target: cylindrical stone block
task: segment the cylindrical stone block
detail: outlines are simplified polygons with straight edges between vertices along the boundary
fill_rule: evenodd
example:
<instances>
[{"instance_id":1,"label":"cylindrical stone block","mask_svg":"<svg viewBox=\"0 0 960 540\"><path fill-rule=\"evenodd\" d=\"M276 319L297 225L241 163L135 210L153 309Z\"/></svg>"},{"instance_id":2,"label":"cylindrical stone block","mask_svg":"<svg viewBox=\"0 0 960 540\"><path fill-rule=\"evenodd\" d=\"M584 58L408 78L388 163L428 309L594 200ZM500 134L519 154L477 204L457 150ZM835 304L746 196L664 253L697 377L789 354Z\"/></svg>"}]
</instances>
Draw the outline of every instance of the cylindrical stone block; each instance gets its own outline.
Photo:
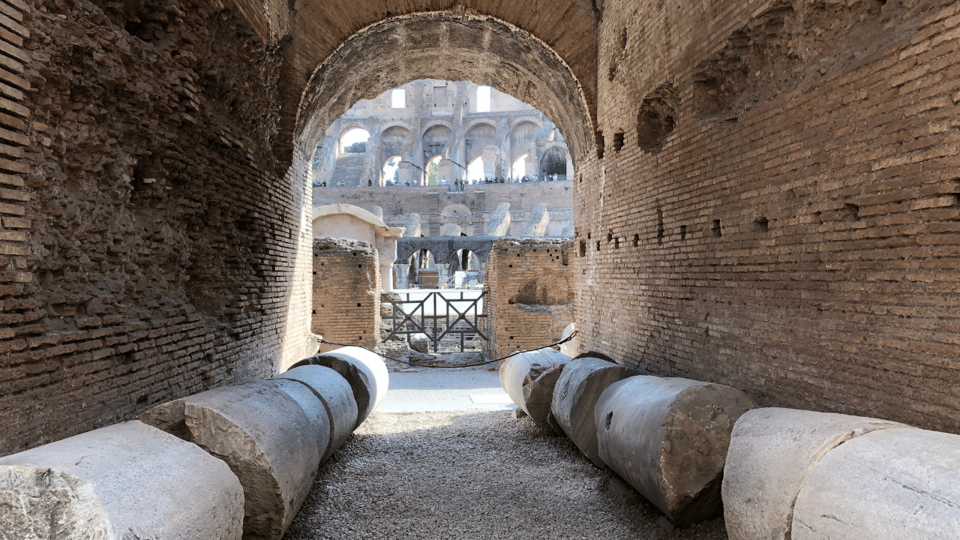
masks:
<instances>
[{"instance_id":1,"label":"cylindrical stone block","mask_svg":"<svg viewBox=\"0 0 960 540\"><path fill-rule=\"evenodd\" d=\"M328 412L328 418L330 429L329 445L326 452L322 454L321 461L325 461L343 445L350 436L357 425L358 409L354 396L353 389L346 379L333 369L319 365L303 365L276 376L275 379L286 379L298 382L306 386L322 401Z\"/></svg>"},{"instance_id":2,"label":"cylindrical stone block","mask_svg":"<svg viewBox=\"0 0 960 540\"><path fill-rule=\"evenodd\" d=\"M873 431L905 426L894 422L838 414L779 408L759 408L743 414L734 427L726 460L722 490L726 529L730 540L785 540L789 538L795 502L804 479L811 469L831 450L852 439Z\"/></svg>"},{"instance_id":3,"label":"cylindrical stone block","mask_svg":"<svg viewBox=\"0 0 960 540\"><path fill-rule=\"evenodd\" d=\"M189 441L194 442L212 455L225 461L240 480L244 490L244 538L278 539L282 537L309 491L319 468L321 455L314 427L298 403L279 388L275 381L266 380L219 388L160 405L141 415L140 420L162 428L181 423L185 426ZM178 411L182 411L182 421L176 418Z\"/></svg>"},{"instance_id":4,"label":"cylindrical stone block","mask_svg":"<svg viewBox=\"0 0 960 540\"><path fill-rule=\"evenodd\" d=\"M138 421L132 421L95 430L0 459L0 538L57 540L72 538L117 540L130 538L240 540L243 529L244 490L236 476L225 463L192 444Z\"/></svg>"},{"instance_id":5,"label":"cylindrical stone block","mask_svg":"<svg viewBox=\"0 0 960 540\"><path fill-rule=\"evenodd\" d=\"M385 363L379 355L359 347L343 347L300 361L292 367L296 368L305 365L318 365L331 368L345 378L352 388L358 409L357 427L374 411L386 394L389 386L389 374Z\"/></svg>"},{"instance_id":6,"label":"cylindrical stone block","mask_svg":"<svg viewBox=\"0 0 960 540\"><path fill-rule=\"evenodd\" d=\"M756 405L745 393L731 387L679 378L664 378L649 376L635 376L612 384L602 394L595 408L599 455L604 462L665 513L672 522L681 527L713 517L720 511L720 491L723 469L732 430L737 419Z\"/></svg>"},{"instance_id":7,"label":"cylindrical stone block","mask_svg":"<svg viewBox=\"0 0 960 540\"><path fill-rule=\"evenodd\" d=\"M529 415L533 421L542 426L549 426L548 422L555 383L562 373L563 366L571 359L565 355L551 348L545 348L521 353L508 358L500 367L499 374L502 387L514 403Z\"/></svg>"},{"instance_id":8,"label":"cylindrical stone block","mask_svg":"<svg viewBox=\"0 0 960 540\"><path fill-rule=\"evenodd\" d=\"M601 395L611 384L632 376L639 375L637 371L600 358L583 357L571 361L566 365L554 388L551 407L552 414L558 426L575 444L588 459L602 469L605 465L599 456L597 444L597 430L595 422L595 407Z\"/></svg>"},{"instance_id":9,"label":"cylindrical stone block","mask_svg":"<svg viewBox=\"0 0 960 540\"><path fill-rule=\"evenodd\" d=\"M271 380L275 382L281 390L299 404L312 426L312 432L316 435L318 448L321 456L325 456L331 445L331 436L333 432L330 421L330 413L326 405L310 388L298 381L287 379L276 378Z\"/></svg>"},{"instance_id":10,"label":"cylindrical stone block","mask_svg":"<svg viewBox=\"0 0 960 540\"><path fill-rule=\"evenodd\" d=\"M792 540L904 540L938 540L960 538L960 435L909 428L896 428L875 431L850 440L828 452L810 471L804 480L794 508L791 536Z\"/></svg>"}]
</instances>

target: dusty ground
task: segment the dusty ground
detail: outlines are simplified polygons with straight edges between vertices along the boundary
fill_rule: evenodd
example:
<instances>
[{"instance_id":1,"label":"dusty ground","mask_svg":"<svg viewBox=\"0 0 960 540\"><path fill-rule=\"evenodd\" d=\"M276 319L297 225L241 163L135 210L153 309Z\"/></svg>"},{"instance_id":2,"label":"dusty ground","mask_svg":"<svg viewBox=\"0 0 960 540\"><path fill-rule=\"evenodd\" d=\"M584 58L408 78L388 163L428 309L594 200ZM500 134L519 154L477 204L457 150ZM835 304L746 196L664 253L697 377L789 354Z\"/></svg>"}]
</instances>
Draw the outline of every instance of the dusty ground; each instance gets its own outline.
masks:
<instances>
[{"instance_id":1,"label":"dusty ground","mask_svg":"<svg viewBox=\"0 0 960 540\"><path fill-rule=\"evenodd\" d=\"M511 412L460 412L432 413L374 413L337 454L321 467L317 482L286 535L287 540L358 538L479 539L531 538L638 539L726 539L722 517L681 531L671 529L654 506L641 500L609 471L600 471L588 462L570 441L542 430L526 418L515 420Z\"/></svg>"}]
</instances>

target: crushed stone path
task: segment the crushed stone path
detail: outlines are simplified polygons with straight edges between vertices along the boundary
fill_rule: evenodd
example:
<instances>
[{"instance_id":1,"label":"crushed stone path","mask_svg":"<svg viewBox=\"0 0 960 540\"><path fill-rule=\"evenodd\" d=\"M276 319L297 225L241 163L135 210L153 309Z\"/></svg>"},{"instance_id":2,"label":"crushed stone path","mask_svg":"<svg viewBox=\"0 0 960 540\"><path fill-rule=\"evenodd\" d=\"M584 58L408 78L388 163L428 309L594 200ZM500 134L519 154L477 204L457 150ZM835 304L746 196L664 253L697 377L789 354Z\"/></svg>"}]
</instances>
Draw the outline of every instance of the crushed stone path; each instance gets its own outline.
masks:
<instances>
[{"instance_id":1,"label":"crushed stone path","mask_svg":"<svg viewBox=\"0 0 960 540\"><path fill-rule=\"evenodd\" d=\"M284 538L294 540L375 538L380 539L533 539L545 538L608 539L671 539L727 540L722 517L684 529L672 529L655 507L639 498L609 471L596 469L567 439L540 428L527 418L515 419L509 410L396 413L374 412L337 453L321 467L316 483Z\"/></svg>"}]
</instances>

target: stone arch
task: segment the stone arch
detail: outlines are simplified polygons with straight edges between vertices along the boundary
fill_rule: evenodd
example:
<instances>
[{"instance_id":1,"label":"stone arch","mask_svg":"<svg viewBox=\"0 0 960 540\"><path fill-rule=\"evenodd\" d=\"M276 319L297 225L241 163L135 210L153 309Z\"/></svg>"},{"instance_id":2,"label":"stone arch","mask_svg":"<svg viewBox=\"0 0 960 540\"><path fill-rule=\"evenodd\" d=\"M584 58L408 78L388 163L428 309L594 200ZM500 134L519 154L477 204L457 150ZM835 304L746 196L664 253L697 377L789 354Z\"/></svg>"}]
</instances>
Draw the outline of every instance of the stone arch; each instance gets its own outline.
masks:
<instances>
[{"instance_id":1,"label":"stone arch","mask_svg":"<svg viewBox=\"0 0 960 540\"><path fill-rule=\"evenodd\" d=\"M347 153L346 148L349 144L344 140L350 135L358 132L362 132L366 134L366 140L369 141L373 138L370 131L366 126L350 124L351 125L340 130L337 139L337 156Z\"/></svg>"},{"instance_id":2,"label":"stone arch","mask_svg":"<svg viewBox=\"0 0 960 540\"><path fill-rule=\"evenodd\" d=\"M543 153L540 159L540 172L541 176L550 176L554 174L566 176L567 172L567 156L561 145L553 145L546 149Z\"/></svg>"},{"instance_id":3,"label":"stone arch","mask_svg":"<svg viewBox=\"0 0 960 540\"><path fill-rule=\"evenodd\" d=\"M447 148L453 135L452 129L444 123L437 123L423 131L421 139L423 150L424 163L436 155L442 155Z\"/></svg>"},{"instance_id":4,"label":"stone arch","mask_svg":"<svg viewBox=\"0 0 960 540\"><path fill-rule=\"evenodd\" d=\"M325 60L311 76L301 97L295 135L299 148L313 148L327 127L359 99L375 97L384 91L418 79L432 78L481 82L529 103L554 120L567 138L576 159L585 158L595 150L593 138L594 125L584 88L572 70L556 52L531 33L493 17L456 14L448 12L429 12L389 18L368 26L344 41L338 50ZM403 69L383 69L385 62ZM478 54L485 59L477 62ZM441 55L444 62L436 62Z\"/></svg>"},{"instance_id":5,"label":"stone arch","mask_svg":"<svg viewBox=\"0 0 960 540\"><path fill-rule=\"evenodd\" d=\"M482 156L486 148L490 146L496 146L497 140L497 126L488 121L480 121L473 124L465 129L465 153L468 162L472 162L477 156Z\"/></svg>"}]
</instances>

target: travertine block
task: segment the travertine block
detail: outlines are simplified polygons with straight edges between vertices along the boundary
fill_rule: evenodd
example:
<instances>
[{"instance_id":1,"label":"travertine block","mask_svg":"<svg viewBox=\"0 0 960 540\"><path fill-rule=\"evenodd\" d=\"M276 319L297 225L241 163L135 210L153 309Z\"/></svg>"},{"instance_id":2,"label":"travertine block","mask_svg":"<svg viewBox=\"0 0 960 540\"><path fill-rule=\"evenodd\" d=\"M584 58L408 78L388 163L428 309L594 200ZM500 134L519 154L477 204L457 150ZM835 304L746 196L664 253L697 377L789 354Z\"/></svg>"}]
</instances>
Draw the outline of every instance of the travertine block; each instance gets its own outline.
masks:
<instances>
[{"instance_id":1,"label":"travertine block","mask_svg":"<svg viewBox=\"0 0 960 540\"><path fill-rule=\"evenodd\" d=\"M358 424L358 409L353 389L344 377L329 367L317 365L303 365L276 376L275 379L288 379L306 385L324 404L327 409L330 429L330 443L326 452L322 454L322 461L326 460L344 444Z\"/></svg>"},{"instance_id":2,"label":"travertine block","mask_svg":"<svg viewBox=\"0 0 960 540\"><path fill-rule=\"evenodd\" d=\"M554 388L551 409L553 416L561 430L571 439L586 457L598 467L606 467L599 455L597 445L597 431L595 421L595 407L603 391L612 384L628 377L639 375L637 371L600 358L583 357L571 361L566 365Z\"/></svg>"},{"instance_id":3,"label":"travertine block","mask_svg":"<svg viewBox=\"0 0 960 540\"><path fill-rule=\"evenodd\" d=\"M722 495L726 528L730 540L785 540L789 538L795 501L807 474L828 452L852 439L873 431L905 426L896 422L837 414L779 408L762 408L749 411L740 417L733 430L722 483Z\"/></svg>"},{"instance_id":4,"label":"travertine block","mask_svg":"<svg viewBox=\"0 0 960 540\"><path fill-rule=\"evenodd\" d=\"M0 459L0 538L32 540L91 539L118 540L132 538L238 540L243 535L244 495L240 481L225 463L192 444L138 421L109 426L9 456Z\"/></svg>"},{"instance_id":5,"label":"travertine block","mask_svg":"<svg viewBox=\"0 0 960 540\"><path fill-rule=\"evenodd\" d=\"M791 535L792 540L932 540L957 538L960 531L960 435L909 428L897 428L875 431L848 441L827 453L810 471L804 480L794 508Z\"/></svg>"},{"instance_id":6,"label":"travertine block","mask_svg":"<svg viewBox=\"0 0 960 540\"><path fill-rule=\"evenodd\" d=\"M547 426L549 417L554 387L562 372L562 368L571 359L550 347L515 355L504 361L499 370L499 374L502 386L513 402L527 413L538 425Z\"/></svg>"},{"instance_id":7,"label":"travertine block","mask_svg":"<svg viewBox=\"0 0 960 540\"><path fill-rule=\"evenodd\" d=\"M141 415L140 420L160 428L187 434L187 439L227 463L243 485L245 499L244 518L244 538L280 539L308 493L319 467L321 455L313 425L297 402L280 389L276 381L266 380L215 389L160 405Z\"/></svg>"},{"instance_id":8,"label":"travertine block","mask_svg":"<svg viewBox=\"0 0 960 540\"><path fill-rule=\"evenodd\" d=\"M332 369L344 377L351 386L358 410L357 427L371 414L383 399L389 387L389 373L383 360L379 355L359 347L344 347L300 361L292 367L296 368L305 365L320 365Z\"/></svg>"},{"instance_id":9,"label":"travertine block","mask_svg":"<svg viewBox=\"0 0 960 540\"><path fill-rule=\"evenodd\" d=\"M684 526L713 517L721 509L720 487L731 432L737 419L745 412L755 407L753 401L744 393L731 387L679 378L664 378L640 375L628 378L610 385L602 394L595 408L595 420L598 430L598 451L602 460L661 510L678 526Z\"/></svg>"}]
</instances>

